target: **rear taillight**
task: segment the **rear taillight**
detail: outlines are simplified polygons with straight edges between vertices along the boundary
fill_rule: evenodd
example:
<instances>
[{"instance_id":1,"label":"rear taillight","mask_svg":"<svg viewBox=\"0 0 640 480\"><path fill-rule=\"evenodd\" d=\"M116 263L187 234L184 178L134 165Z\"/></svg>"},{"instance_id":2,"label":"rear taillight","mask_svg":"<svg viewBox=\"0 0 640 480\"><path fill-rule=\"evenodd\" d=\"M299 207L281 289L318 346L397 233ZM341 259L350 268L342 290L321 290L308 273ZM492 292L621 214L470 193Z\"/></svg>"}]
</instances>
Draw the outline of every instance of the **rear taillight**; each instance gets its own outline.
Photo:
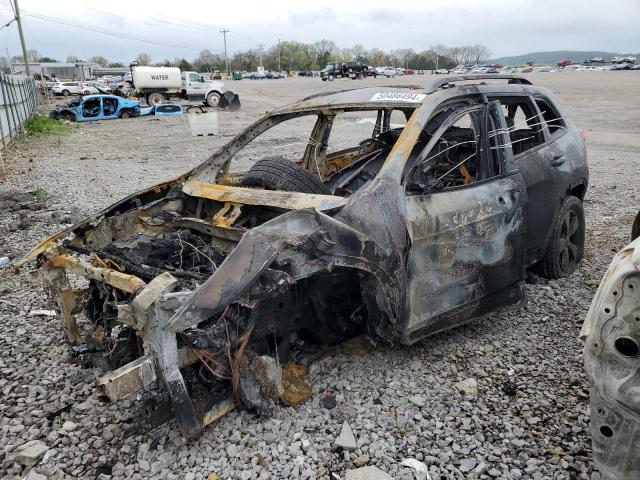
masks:
<instances>
[{"instance_id":1,"label":"rear taillight","mask_svg":"<svg viewBox=\"0 0 640 480\"><path fill-rule=\"evenodd\" d=\"M586 143L586 136L584 130L581 128L579 128L579 134L583 141L584 142Z\"/></svg>"}]
</instances>

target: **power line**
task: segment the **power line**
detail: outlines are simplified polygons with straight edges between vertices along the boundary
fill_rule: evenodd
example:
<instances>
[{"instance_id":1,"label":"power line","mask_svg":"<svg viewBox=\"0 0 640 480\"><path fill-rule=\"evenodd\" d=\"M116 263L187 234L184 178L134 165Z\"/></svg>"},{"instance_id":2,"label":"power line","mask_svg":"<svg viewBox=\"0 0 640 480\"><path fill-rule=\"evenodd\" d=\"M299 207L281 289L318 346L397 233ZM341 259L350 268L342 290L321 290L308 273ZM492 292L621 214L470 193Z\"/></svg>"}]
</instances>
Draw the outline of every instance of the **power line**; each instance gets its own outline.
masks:
<instances>
[{"instance_id":1,"label":"power line","mask_svg":"<svg viewBox=\"0 0 640 480\"><path fill-rule=\"evenodd\" d=\"M172 30L182 32L188 32L192 31L193 27L188 25L183 24L155 18L147 16L138 16L135 18L145 18L151 21L153 23L141 21L137 19L133 19L119 15L107 12L97 9L90 7L85 7L86 9L94 11L99 13L105 15L120 19L128 22L140 24L158 28L160 26L156 23L163 23L183 27L189 28L192 30L187 30L182 28L178 29L173 28ZM205 29L209 31L209 28Z\"/></svg>"},{"instance_id":2,"label":"power line","mask_svg":"<svg viewBox=\"0 0 640 480\"><path fill-rule=\"evenodd\" d=\"M14 19L9 20L9 22L4 25L5 26L0 27L0 31L1 30L8 27L15 21L16 21L16 18L12 18Z\"/></svg>"},{"instance_id":3,"label":"power line","mask_svg":"<svg viewBox=\"0 0 640 480\"><path fill-rule=\"evenodd\" d=\"M200 48L162 42L145 38L121 33L92 26L77 23L53 17L32 12L28 12L24 17L28 16L49 22L56 23L106 35L152 44L177 48L193 50L200 50Z\"/></svg>"}]
</instances>

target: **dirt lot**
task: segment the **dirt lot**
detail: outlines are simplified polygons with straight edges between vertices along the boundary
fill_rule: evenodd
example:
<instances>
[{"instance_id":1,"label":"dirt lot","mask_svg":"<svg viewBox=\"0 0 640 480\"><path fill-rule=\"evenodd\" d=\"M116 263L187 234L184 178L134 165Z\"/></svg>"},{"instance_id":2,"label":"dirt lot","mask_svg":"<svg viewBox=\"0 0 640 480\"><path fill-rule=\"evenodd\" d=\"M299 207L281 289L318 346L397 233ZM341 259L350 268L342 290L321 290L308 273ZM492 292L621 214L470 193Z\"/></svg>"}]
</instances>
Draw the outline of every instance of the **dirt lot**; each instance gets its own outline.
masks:
<instances>
[{"instance_id":1,"label":"dirt lot","mask_svg":"<svg viewBox=\"0 0 640 480\"><path fill-rule=\"evenodd\" d=\"M15 447L40 438L49 449L34 471L55 478L173 478L205 479L214 471L220 479L281 478L341 478L353 466L375 465L395 478L415 478L413 470L398 466L404 458L415 458L428 464L432 478L599 478L592 465L588 420L588 390L582 370L579 328L599 281L614 252L627 243L632 219L640 206L638 152L640 148L640 72L532 73L531 81L551 88L577 125L586 131L591 177L585 206L588 230L586 256L577 273L568 279L527 284L529 304L519 312L497 315L430 338L412 347L393 347L362 356L340 355L325 357L312 368L313 396L297 408L279 407L271 419L261 419L245 412L234 412L208 428L200 440L186 446L173 423L140 432L130 418L133 401L107 406L92 397L92 383L101 373L69 364L62 330L53 318L28 315L34 309L51 308L40 287L30 282L26 270L17 275L5 271L0 278L0 470L14 479L27 471L5 459ZM0 256L18 257L42 238L133 191L170 178L200 163L234 134L272 108L316 92L369 85L425 84L432 76L411 76L402 78L323 82L316 78L229 82L226 87L240 94L242 109L238 112L219 112L220 136L192 137L185 119L151 117L80 124L67 136L32 138L12 146L3 156L7 174L0 185ZM345 420L350 424L359 442L354 452L336 451L331 446ZM454 384L473 377L478 383L478 395L462 396ZM338 406L329 411L319 401L325 388L336 395ZM17 190L38 192L22 198L7 194ZM296 132L281 132L283 142Z\"/></svg>"}]
</instances>

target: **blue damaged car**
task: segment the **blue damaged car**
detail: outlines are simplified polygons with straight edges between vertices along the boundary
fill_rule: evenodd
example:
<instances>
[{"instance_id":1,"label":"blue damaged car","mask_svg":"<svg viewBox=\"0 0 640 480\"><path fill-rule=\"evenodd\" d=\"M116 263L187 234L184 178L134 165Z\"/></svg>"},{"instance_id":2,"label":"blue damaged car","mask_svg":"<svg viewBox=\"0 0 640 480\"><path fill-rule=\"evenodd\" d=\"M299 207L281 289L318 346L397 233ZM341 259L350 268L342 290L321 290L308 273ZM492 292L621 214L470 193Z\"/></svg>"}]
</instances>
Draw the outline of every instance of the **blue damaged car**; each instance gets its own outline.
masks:
<instances>
[{"instance_id":1,"label":"blue damaged car","mask_svg":"<svg viewBox=\"0 0 640 480\"><path fill-rule=\"evenodd\" d=\"M50 117L57 119L73 121L83 121L102 120L118 118L127 118L140 115L149 112L141 112L139 101L128 99L113 95L88 95L56 108L50 112Z\"/></svg>"}]
</instances>

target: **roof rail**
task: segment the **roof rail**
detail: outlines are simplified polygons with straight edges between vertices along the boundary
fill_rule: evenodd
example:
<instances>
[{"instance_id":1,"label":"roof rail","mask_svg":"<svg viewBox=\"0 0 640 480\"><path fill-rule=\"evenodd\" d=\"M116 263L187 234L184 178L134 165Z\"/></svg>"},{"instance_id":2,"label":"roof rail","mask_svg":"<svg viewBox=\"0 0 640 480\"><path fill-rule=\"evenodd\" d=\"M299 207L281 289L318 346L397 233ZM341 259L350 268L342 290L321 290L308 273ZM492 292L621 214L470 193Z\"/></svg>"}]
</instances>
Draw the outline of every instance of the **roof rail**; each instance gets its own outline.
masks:
<instances>
[{"instance_id":1,"label":"roof rail","mask_svg":"<svg viewBox=\"0 0 640 480\"><path fill-rule=\"evenodd\" d=\"M517 84L532 85L531 81L519 75L503 74L474 74L470 75L463 75L449 76L442 78L440 78L434 81L426 87L426 93L432 93L446 86L453 86L452 83L458 81L467 81L491 79L508 79L510 84Z\"/></svg>"}]
</instances>

